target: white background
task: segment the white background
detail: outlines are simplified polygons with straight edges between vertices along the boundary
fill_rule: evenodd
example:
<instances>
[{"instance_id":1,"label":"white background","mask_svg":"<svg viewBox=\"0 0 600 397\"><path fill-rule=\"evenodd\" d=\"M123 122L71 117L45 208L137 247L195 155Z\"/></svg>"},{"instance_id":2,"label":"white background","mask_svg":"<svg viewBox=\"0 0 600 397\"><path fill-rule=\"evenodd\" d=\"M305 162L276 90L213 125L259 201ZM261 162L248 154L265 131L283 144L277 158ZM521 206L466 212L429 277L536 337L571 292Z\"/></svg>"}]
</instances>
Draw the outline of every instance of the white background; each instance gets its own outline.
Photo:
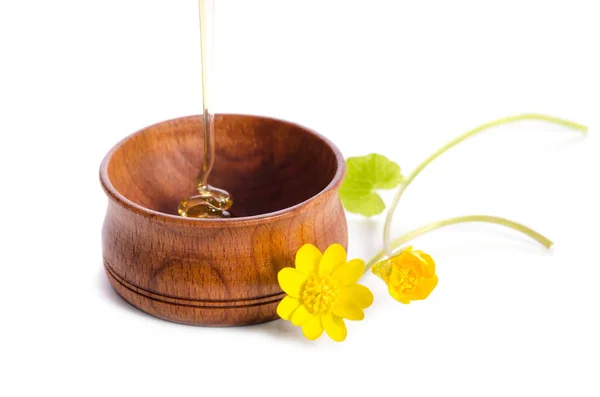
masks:
<instances>
[{"instance_id":1,"label":"white background","mask_svg":"<svg viewBox=\"0 0 600 397\"><path fill-rule=\"evenodd\" d=\"M404 306L389 297L383 284L372 275L363 279L377 297L363 322L349 323L348 339L339 345L324 337L313 343L304 340L299 329L281 321L251 327L218 329L183 326L155 319L129 306L112 291L103 272L99 235L107 201L96 177L101 158L116 142L138 129L161 120L200 112L201 100L197 6L195 0L0 1L0 195L1 262L0 395L5 396L112 396L247 395L324 395L487 396L600 396L600 298L599 205L598 180L600 141L595 125L598 108L598 14L594 0L444 1L216 0L216 111L267 115L296 122L321 132L337 144L346 157L379 152L398 162L406 173L440 145L468 129L495 118L523 112L540 112L576 120L590 126L589 136L543 123L527 122L500 128L469 141L437 160L407 191L395 220L394 235L440 218L480 212L518 220L551 237L557 244L551 252L511 230L478 224L440 230L414 242L437 260L440 283L428 300ZM367 258L382 247L382 217L371 220L349 215L349 256Z\"/></svg>"}]
</instances>

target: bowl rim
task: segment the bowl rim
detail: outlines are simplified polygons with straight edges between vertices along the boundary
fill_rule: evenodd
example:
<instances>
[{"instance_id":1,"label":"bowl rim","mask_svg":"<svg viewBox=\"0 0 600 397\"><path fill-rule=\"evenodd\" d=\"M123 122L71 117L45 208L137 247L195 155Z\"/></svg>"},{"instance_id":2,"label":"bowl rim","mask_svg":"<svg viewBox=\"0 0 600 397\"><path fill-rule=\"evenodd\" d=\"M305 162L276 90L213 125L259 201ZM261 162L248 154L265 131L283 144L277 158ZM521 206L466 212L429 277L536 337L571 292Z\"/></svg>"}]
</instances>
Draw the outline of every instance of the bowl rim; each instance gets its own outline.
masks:
<instances>
[{"instance_id":1,"label":"bowl rim","mask_svg":"<svg viewBox=\"0 0 600 397\"><path fill-rule=\"evenodd\" d=\"M345 173L346 163L339 149L327 138L313 130L299 124L272 117L244 114L220 113L215 114L215 118L230 117L242 117L273 121L295 127L313 136L323 142L335 155L337 168L333 178L321 191L304 201L277 211L250 216L233 218L189 218L165 213L146 208L128 199L113 186L108 175L108 166L113 155L119 148L135 137L144 133L148 130L163 124L179 122L202 117L201 115L192 115L174 118L158 122L145 127L124 138L112 147L102 160L99 175L102 187L109 198L124 208L137 214L155 221L171 224L175 223L184 226L200 226L198 225L221 227L242 226L265 223L293 216L297 211L303 209L329 192L336 190L340 187Z\"/></svg>"}]
</instances>

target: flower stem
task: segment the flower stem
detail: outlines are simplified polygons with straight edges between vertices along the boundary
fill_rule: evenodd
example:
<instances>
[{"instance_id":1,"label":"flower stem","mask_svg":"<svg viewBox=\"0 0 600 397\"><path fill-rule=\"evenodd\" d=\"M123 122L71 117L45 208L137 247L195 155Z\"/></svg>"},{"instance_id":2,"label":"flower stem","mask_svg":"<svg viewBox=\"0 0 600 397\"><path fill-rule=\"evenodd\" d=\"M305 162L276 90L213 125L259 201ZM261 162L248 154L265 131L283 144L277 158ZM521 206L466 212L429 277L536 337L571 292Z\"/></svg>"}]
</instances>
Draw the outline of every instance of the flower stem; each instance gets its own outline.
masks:
<instances>
[{"instance_id":1,"label":"flower stem","mask_svg":"<svg viewBox=\"0 0 600 397\"><path fill-rule=\"evenodd\" d=\"M470 215L446 219L441 221L434 222L414 230L398 238L391 243L391 250L395 250L410 241L422 235L439 228L460 223L475 222L482 222L495 224L511 228L525 234L535 240L549 249L554 244L549 239L528 227L510 220L494 216L478 215ZM376 263L387 256L391 256L394 254L382 249L365 265L365 273Z\"/></svg>"},{"instance_id":2,"label":"flower stem","mask_svg":"<svg viewBox=\"0 0 600 397\"><path fill-rule=\"evenodd\" d=\"M431 155L416 168L400 185L388 210L384 227L384 246L387 256L391 256L392 250L390 232L392 220L399 201L402 195L406 189L419 174L433 161L451 148L479 133L497 126L523 120L538 120L553 123L584 132L588 130L586 126L570 121L540 114L523 114L499 119L482 125L469 131L448 143Z\"/></svg>"}]
</instances>

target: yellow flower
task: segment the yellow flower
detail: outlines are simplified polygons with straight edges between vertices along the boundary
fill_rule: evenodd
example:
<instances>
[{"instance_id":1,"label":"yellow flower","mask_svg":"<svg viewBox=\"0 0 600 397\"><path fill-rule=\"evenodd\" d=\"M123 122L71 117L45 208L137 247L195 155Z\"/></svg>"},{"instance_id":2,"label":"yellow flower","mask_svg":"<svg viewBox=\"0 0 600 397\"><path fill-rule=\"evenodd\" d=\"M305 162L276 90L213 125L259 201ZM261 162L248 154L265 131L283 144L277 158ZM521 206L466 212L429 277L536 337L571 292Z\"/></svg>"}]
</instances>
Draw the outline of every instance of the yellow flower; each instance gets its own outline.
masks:
<instances>
[{"instance_id":1,"label":"yellow flower","mask_svg":"<svg viewBox=\"0 0 600 397\"><path fill-rule=\"evenodd\" d=\"M364 273L364 262L358 258L347 262L345 249L339 244L330 245L323 254L314 246L310 244L304 244L297 252L295 260L295 268L288 267L281 270L278 274L278 279L280 286L287 295L280 303L277 308L277 313L282 319L290 321L297 326L302 326L303 333L310 340L318 339L322 334L324 330L333 340L341 342L346 338L347 330L343 318L350 320L362 320L364 316L363 310L371 305L373 301L373 295L369 289L356 283Z\"/></svg>"},{"instance_id":2,"label":"yellow flower","mask_svg":"<svg viewBox=\"0 0 600 397\"><path fill-rule=\"evenodd\" d=\"M422 300L428 297L438 283L438 278L435 272L435 262L429 255L421 251L413 251L412 247L408 247L397 255L375 264L372 271L383 280L388 286L388 290L391 296L402 303L408 304L413 300Z\"/></svg>"}]
</instances>

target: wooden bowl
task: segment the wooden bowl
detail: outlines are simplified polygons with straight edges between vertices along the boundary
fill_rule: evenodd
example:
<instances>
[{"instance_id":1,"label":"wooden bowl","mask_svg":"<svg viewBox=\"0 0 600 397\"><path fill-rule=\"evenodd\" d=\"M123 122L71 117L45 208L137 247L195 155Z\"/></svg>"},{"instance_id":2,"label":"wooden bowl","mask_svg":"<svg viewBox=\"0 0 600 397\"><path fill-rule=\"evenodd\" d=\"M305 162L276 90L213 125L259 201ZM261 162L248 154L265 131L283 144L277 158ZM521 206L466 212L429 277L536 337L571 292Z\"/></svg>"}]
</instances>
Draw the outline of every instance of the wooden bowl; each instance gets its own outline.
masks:
<instances>
[{"instance_id":1,"label":"wooden bowl","mask_svg":"<svg viewBox=\"0 0 600 397\"><path fill-rule=\"evenodd\" d=\"M339 150L325 138L301 126L269 118L237 115L216 115L216 159L210 183L231 192L234 200L231 219L191 219L177 216L179 200L194 194L195 179L202 165L203 141L201 116L195 116L166 121L141 130L119 143L106 156L100 168L100 180L109 200L102 235L104 265L112 286L125 300L143 311L167 320L193 325L224 326L252 324L277 319L276 306L284 295L277 282L278 270L294 264L295 253L304 243L312 243L322 250L335 242L347 247L347 229L345 216L337 192L344 175L345 163Z\"/></svg>"}]
</instances>

